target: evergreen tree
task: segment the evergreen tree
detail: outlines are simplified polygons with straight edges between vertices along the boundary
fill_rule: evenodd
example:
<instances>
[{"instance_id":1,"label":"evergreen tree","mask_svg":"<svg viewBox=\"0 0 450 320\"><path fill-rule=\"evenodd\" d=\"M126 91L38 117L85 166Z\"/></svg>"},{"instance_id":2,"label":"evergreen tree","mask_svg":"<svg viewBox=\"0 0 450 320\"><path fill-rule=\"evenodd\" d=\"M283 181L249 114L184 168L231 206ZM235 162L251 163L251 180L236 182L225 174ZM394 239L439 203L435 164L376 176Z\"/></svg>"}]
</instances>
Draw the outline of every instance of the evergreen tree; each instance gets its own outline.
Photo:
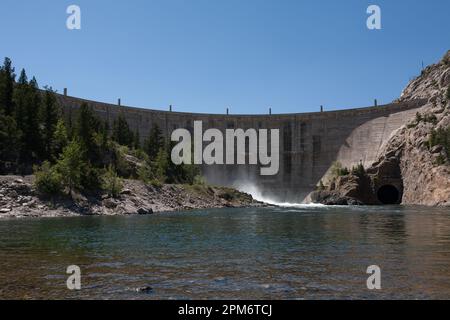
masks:
<instances>
[{"instance_id":1,"label":"evergreen tree","mask_svg":"<svg viewBox=\"0 0 450 320\"><path fill-rule=\"evenodd\" d=\"M89 106L85 103L83 103L80 108L76 126L76 135L79 139L82 147L85 149L87 158L93 162L98 161L98 149L95 142L94 136L97 131L94 129L99 129L100 125L99 120L95 116L93 112Z\"/></svg>"},{"instance_id":2,"label":"evergreen tree","mask_svg":"<svg viewBox=\"0 0 450 320\"><path fill-rule=\"evenodd\" d=\"M12 67L12 63L10 59L6 57L3 65L0 69L0 110L3 110L5 116L12 116L14 110L13 101L13 95L15 76L14 71L16 70Z\"/></svg>"},{"instance_id":3,"label":"evergreen tree","mask_svg":"<svg viewBox=\"0 0 450 320\"><path fill-rule=\"evenodd\" d=\"M81 189L81 184L82 174L84 170L85 165L82 145L78 141L74 140L65 147L61 156L57 163L57 170L61 175L64 185L68 187L69 191L69 195L71 195L73 190L77 190Z\"/></svg>"},{"instance_id":4,"label":"evergreen tree","mask_svg":"<svg viewBox=\"0 0 450 320\"><path fill-rule=\"evenodd\" d=\"M162 182L166 182L167 178L167 172L169 168L170 162L168 154L165 148L163 147L161 148L160 148L155 159L156 171L156 176L158 180Z\"/></svg>"},{"instance_id":5,"label":"evergreen tree","mask_svg":"<svg viewBox=\"0 0 450 320\"><path fill-rule=\"evenodd\" d=\"M27 127L28 117L27 112L30 108L31 101L30 96L30 92L29 85L26 73L24 69L22 69L19 77L16 89L14 91L15 119L21 137L19 142L18 147L20 151L19 161L22 163L30 163L32 157L32 153L28 145L27 137L28 131Z\"/></svg>"},{"instance_id":6,"label":"evergreen tree","mask_svg":"<svg viewBox=\"0 0 450 320\"><path fill-rule=\"evenodd\" d=\"M109 134L109 125L108 121L104 121L101 130L101 147L104 151L105 150L108 148Z\"/></svg>"},{"instance_id":7,"label":"evergreen tree","mask_svg":"<svg viewBox=\"0 0 450 320\"><path fill-rule=\"evenodd\" d=\"M3 66L0 69L0 173L10 173L10 170L14 170L17 163L19 153L20 131L17 127L17 124L13 116L14 108L13 99L15 75L10 58L5 58Z\"/></svg>"},{"instance_id":8,"label":"evergreen tree","mask_svg":"<svg viewBox=\"0 0 450 320\"><path fill-rule=\"evenodd\" d=\"M56 125L52 140L52 144L51 151L52 159L57 159L67 145L69 140L67 130L63 120L59 119Z\"/></svg>"},{"instance_id":9,"label":"evergreen tree","mask_svg":"<svg viewBox=\"0 0 450 320\"><path fill-rule=\"evenodd\" d=\"M151 160L155 160L157 156L160 150L160 149L164 147L164 140L162 136L162 132L157 124L154 124L151 129L150 132L149 136L146 140L144 144L144 150L148 155L150 159Z\"/></svg>"},{"instance_id":10,"label":"evergreen tree","mask_svg":"<svg viewBox=\"0 0 450 320\"><path fill-rule=\"evenodd\" d=\"M118 144L126 146L133 147L135 138L133 133L130 129L128 124L125 118L121 113L118 118L113 122L113 128L112 139L118 143Z\"/></svg>"},{"instance_id":11,"label":"evergreen tree","mask_svg":"<svg viewBox=\"0 0 450 320\"><path fill-rule=\"evenodd\" d=\"M134 136L134 148L137 149L135 150L140 149L141 145L140 140L140 134L139 129L137 129Z\"/></svg>"},{"instance_id":12,"label":"evergreen tree","mask_svg":"<svg viewBox=\"0 0 450 320\"><path fill-rule=\"evenodd\" d=\"M0 173L5 174L10 173L11 169L14 169L17 164L19 154L19 150L18 146L20 139L20 132L17 127L15 119L13 117L4 115L2 110L0 110Z\"/></svg>"},{"instance_id":13,"label":"evergreen tree","mask_svg":"<svg viewBox=\"0 0 450 320\"><path fill-rule=\"evenodd\" d=\"M29 84L29 103L27 103L26 126L24 131L25 143L26 147L31 153L32 159L31 157L32 163L36 161L43 158L44 153L44 149L41 130L40 125L40 117L42 106L42 98L40 90L37 82L35 77L33 77Z\"/></svg>"},{"instance_id":14,"label":"evergreen tree","mask_svg":"<svg viewBox=\"0 0 450 320\"><path fill-rule=\"evenodd\" d=\"M15 115L16 122L19 128L23 127L26 121L26 112L28 100L28 82L26 73L24 69L22 69L18 80L17 87L14 92L14 102L16 107L14 117Z\"/></svg>"},{"instance_id":15,"label":"evergreen tree","mask_svg":"<svg viewBox=\"0 0 450 320\"><path fill-rule=\"evenodd\" d=\"M44 100L42 112L43 130L43 142L45 154L45 159L51 159L53 155L53 148L54 144L53 140L55 136L55 130L56 132L59 116L59 106L57 105L56 98L54 92L51 88L46 88L44 96Z\"/></svg>"}]
</instances>

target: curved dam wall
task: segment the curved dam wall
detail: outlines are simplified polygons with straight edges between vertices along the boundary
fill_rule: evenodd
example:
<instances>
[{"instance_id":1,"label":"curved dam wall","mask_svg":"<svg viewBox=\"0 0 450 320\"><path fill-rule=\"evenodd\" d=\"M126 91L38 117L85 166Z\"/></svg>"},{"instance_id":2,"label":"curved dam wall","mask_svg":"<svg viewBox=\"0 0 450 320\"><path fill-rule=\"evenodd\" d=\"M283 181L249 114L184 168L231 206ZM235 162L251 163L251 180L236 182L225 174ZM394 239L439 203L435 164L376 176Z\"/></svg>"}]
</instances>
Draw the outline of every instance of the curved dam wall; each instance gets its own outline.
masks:
<instances>
[{"instance_id":1,"label":"curved dam wall","mask_svg":"<svg viewBox=\"0 0 450 320\"><path fill-rule=\"evenodd\" d=\"M170 138L172 131L178 128L186 128L192 133L195 121L203 121L203 131L213 127L225 133L225 129L279 129L280 139L279 173L273 176L260 176L260 165L202 165L202 171L209 183L232 186L252 186L257 188L262 196L281 202L303 202L310 192L314 190L319 181L324 178L333 162L338 160L345 166L350 167L362 161L366 167L374 162L383 146L393 132L405 124L426 101L421 100L364 108L312 113L261 115L230 115L185 113L153 110L122 106L86 100L63 95L56 95L67 117L75 117L80 104L87 102L101 118L111 123L122 113L133 130L139 130L143 142L154 124L159 126L166 138Z\"/></svg>"}]
</instances>

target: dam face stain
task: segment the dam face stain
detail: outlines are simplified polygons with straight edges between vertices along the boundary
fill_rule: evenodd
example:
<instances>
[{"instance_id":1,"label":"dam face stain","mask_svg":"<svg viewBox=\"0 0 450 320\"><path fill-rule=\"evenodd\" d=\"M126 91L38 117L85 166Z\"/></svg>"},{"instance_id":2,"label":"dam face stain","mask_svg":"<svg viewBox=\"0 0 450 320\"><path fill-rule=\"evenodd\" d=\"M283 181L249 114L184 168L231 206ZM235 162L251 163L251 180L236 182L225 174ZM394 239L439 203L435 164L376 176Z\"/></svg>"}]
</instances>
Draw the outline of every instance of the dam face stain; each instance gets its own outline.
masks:
<instances>
[{"instance_id":1,"label":"dam face stain","mask_svg":"<svg viewBox=\"0 0 450 320\"><path fill-rule=\"evenodd\" d=\"M387 205L394 204L399 204L400 202L400 193L398 189L395 186L391 185L385 185L381 187L380 187L377 193L378 200L383 204Z\"/></svg>"}]
</instances>

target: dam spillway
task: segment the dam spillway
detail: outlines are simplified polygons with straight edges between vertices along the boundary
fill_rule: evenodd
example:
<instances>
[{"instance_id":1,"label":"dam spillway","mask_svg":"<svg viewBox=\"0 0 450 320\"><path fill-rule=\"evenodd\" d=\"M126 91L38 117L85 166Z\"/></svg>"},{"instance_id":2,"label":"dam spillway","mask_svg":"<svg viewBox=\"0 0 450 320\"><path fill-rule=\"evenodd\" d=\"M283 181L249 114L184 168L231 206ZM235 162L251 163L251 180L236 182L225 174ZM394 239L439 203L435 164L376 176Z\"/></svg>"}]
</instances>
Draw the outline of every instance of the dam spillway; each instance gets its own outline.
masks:
<instances>
[{"instance_id":1,"label":"dam spillway","mask_svg":"<svg viewBox=\"0 0 450 320\"><path fill-rule=\"evenodd\" d=\"M185 128L192 133L195 121L202 121L204 130L215 128L223 132L227 129L280 129L280 160L278 174L273 176L260 176L258 165L202 165L202 171L209 183L230 186L251 184L258 188L262 195L280 202L303 202L310 192L314 190L318 183L327 173L333 162L338 161L344 166L351 167L361 162L367 167L375 161L383 147L393 133L409 121L427 100L417 100L363 108L334 111L307 113L258 115L203 114L154 110L117 105L87 100L58 94L57 98L66 117L75 117L78 109L82 103L87 103L101 119L111 124L122 113L132 130L139 130L141 141L146 139L153 125L158 125L166 139L170 139L172 131L179 128Z\"/></svg>"}]
</instances>

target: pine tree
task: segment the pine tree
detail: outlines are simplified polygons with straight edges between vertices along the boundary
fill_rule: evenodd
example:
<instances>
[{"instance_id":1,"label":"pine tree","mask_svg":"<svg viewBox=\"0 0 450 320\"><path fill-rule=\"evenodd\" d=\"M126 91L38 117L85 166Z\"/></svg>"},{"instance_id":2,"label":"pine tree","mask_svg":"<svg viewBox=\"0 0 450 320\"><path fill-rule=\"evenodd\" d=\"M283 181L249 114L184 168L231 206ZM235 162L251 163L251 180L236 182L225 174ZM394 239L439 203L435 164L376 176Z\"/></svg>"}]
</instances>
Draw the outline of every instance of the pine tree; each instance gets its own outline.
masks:
<instances>
[{"instance_id":1,"label":"pine tree","mask_svg":"<svg viewBox=\"0 0 450 320\"><path fill-rule=\"evenodd\" d=\"M6 57L3 65L0 69L0 110L2 110L6 116L10 116L14 113L13 97L14 83L16 75L14 73L15 69L12 67L12 63L10 59Z\"/></svg>"},{"instance_id":2,"label":"pine tree","mask_svg":"<svg viewBox=\"0 0 450 320\"><path fill-rule=\"evenodd\" d=\"M89 106L85 103L83 103L80 108L76 126L76 137L78 137L82 147L85 149L87 158L93 162L98 161L98 149L95 143L94 137L96 130L100 127L100 123Z\"/></svg>"},{"instance_id":3,"label":"pine tree","mask_svg":"<svg viewBox=\"0 0 450 320\"><path fill-rule=\"evenodd\" d=\"M57 159L67 145L69 140L67 130L63 120L59 119L56 125L52 140L52 144L51 151L52 159Z\"/></svg>"},{"instance_id":4,"label":"pine tree","mask_svg":"<svg viewBox=\"0 0 450 320\"><path fill-rule=\"evenodd\" d=\"M139 129L137 129L134 136L134 148L137 149L135 150L140 149L141 145L140 140L140 134Z\"/></svg>"},{"instance_id":5,"label":"pine tree","mask_svg":"<svg viewBox=\"0 0 450 320\"><path fill-rule=\"evenodd\" d=\"M59 111L59 106L57 105L56 98L54 92L51 88L46 88L44 96L44 101L42 110L43 132L43 142L45 154L45 159L51 159L53 155L53 141L57 127L60 112Z\"/></svg>"},{"instance_id":6,"label":"pine tree","mask_svg":"<svg viewBox=\"0 0 450 320\"><path fill-rule=\"evenodd\" d=\"M30 100L28 79L26 73L24 69L22 69L18 80L17 86L14 91L14 98L15 112L14 114L17 127L20 133L20 140L18 143L18 147L20 151L19 162L23 163L30 162L31 158L31 152L27 145L27 117L28 119L27 112L29 108Z\"/></svg>"},{"instance_id":7,"label":"pine tree","mask_svg":"<svg viewBox=\"0 0 450 320\"><path fill-rule=\"evenodd\" d=\"M3 66L0 69L0 173L10 173L15 170L17 163L19 151L20 130L17 128L17 124L13 116L14 108L13 99L15 75L14 73L14 69L9 58L5 58Z\"/></svg>"},{"instance_id":8,"label":"pine tree","mask_svg":"<svg viewBox=\"0 0 450 320\"><path fill-rule=\"evenodd\" d=\"M81 189L81 182L83 170L85 166L82 144L75 140L74 140L66 147L65 147L61 156L56 165L57 166L57 170L61 175L64 185L68 187L69 191L69 195L71 195L73 190L77 190Z\"/></svg>"},{"instance_id":9,"label":"pine tree","mask_svg":"<svg viewBox=\"0 0 450 320\"><path fill-rule=\"evenodd\" d=\"M101 129L101 146L104 152L108 147L109 135L109 125L108 121L104 121L102 126Z\"/></svg>"},{"instance_id":10,"label":"pine tree","mask_svg":"<svg viewBox=\"0 0 450 320\"><path fill-rule=\"evenodd\" d=\"M112 139L118 143L118 144L126 146L133 147L134 143L134 135L132 131L131 131L127 122L125 118L121 113L118 118L113 122L113 130Z\"/></svg>"},{"instance_id":11,"label":"pine tree","mask_svg":"<svg viewBox=\"0 0 450 320\"><path fill-rule=\"evenodd\" d=\"M163 146L158 152L156 158L155 157L156 171L156 176L158 180L162 182L166 182L167 178L167 172L169 168L170 163L168 158L168 154L165 148Z\"/></svg>"},{"instance_id":12,"label":"pine tree","mask_svg":"<svg viewBox=\"0 0 450 320\"><path fill-rule=\"evenodd\" d=\"M22 69L18 81L16 90L14 92L15 112L14 116L20 129L25 124L26 120L26 113L27 105L26 107L28 96L28 82L26 73L24 69Z\"/></svg>"},{"instance_id":13,"label":"pine tree","mask_svg":"<svg viewBox=\"0 0 450 320\"><path fill-rule=\"evenodd\" d=\"M155 160L157 156L160 150L160 149L164 147L164 142L161 131L157 124L153 124L152 129L151 128L149 136L146 140L144 144L144 150L148 155L150 159L151 160Z\"/></svg>"},{"instance_id":14,"label":"pine tree","mask_svg":"<svg viewBox=\"0 0 450 320\"><path fill-rule=\"evenodd\" d=\"M16 167L19 154L19 150L18 146L20 139L20 132L17 127L15 119L13 117L4 115L2 110L0 110L0 173L4 174L11 173L14 169Z\"/></svg>"},{"instance_id":15,"label":"pine tree","mask_svg":"<svg viewBox=\"0 0 450 320\"><path fill-rule=\"evenodd\" d=\"M32 159L32 163L39 159L42 159L44 154L44 149L41 129L40 126L40 117L42 106L42 98L40 90L35 77L33 77L29 84L29 103L27 103L26 125L26 129L24 132L25 141L27 149L31 152Z\"/></svg>"}]
</instances>

